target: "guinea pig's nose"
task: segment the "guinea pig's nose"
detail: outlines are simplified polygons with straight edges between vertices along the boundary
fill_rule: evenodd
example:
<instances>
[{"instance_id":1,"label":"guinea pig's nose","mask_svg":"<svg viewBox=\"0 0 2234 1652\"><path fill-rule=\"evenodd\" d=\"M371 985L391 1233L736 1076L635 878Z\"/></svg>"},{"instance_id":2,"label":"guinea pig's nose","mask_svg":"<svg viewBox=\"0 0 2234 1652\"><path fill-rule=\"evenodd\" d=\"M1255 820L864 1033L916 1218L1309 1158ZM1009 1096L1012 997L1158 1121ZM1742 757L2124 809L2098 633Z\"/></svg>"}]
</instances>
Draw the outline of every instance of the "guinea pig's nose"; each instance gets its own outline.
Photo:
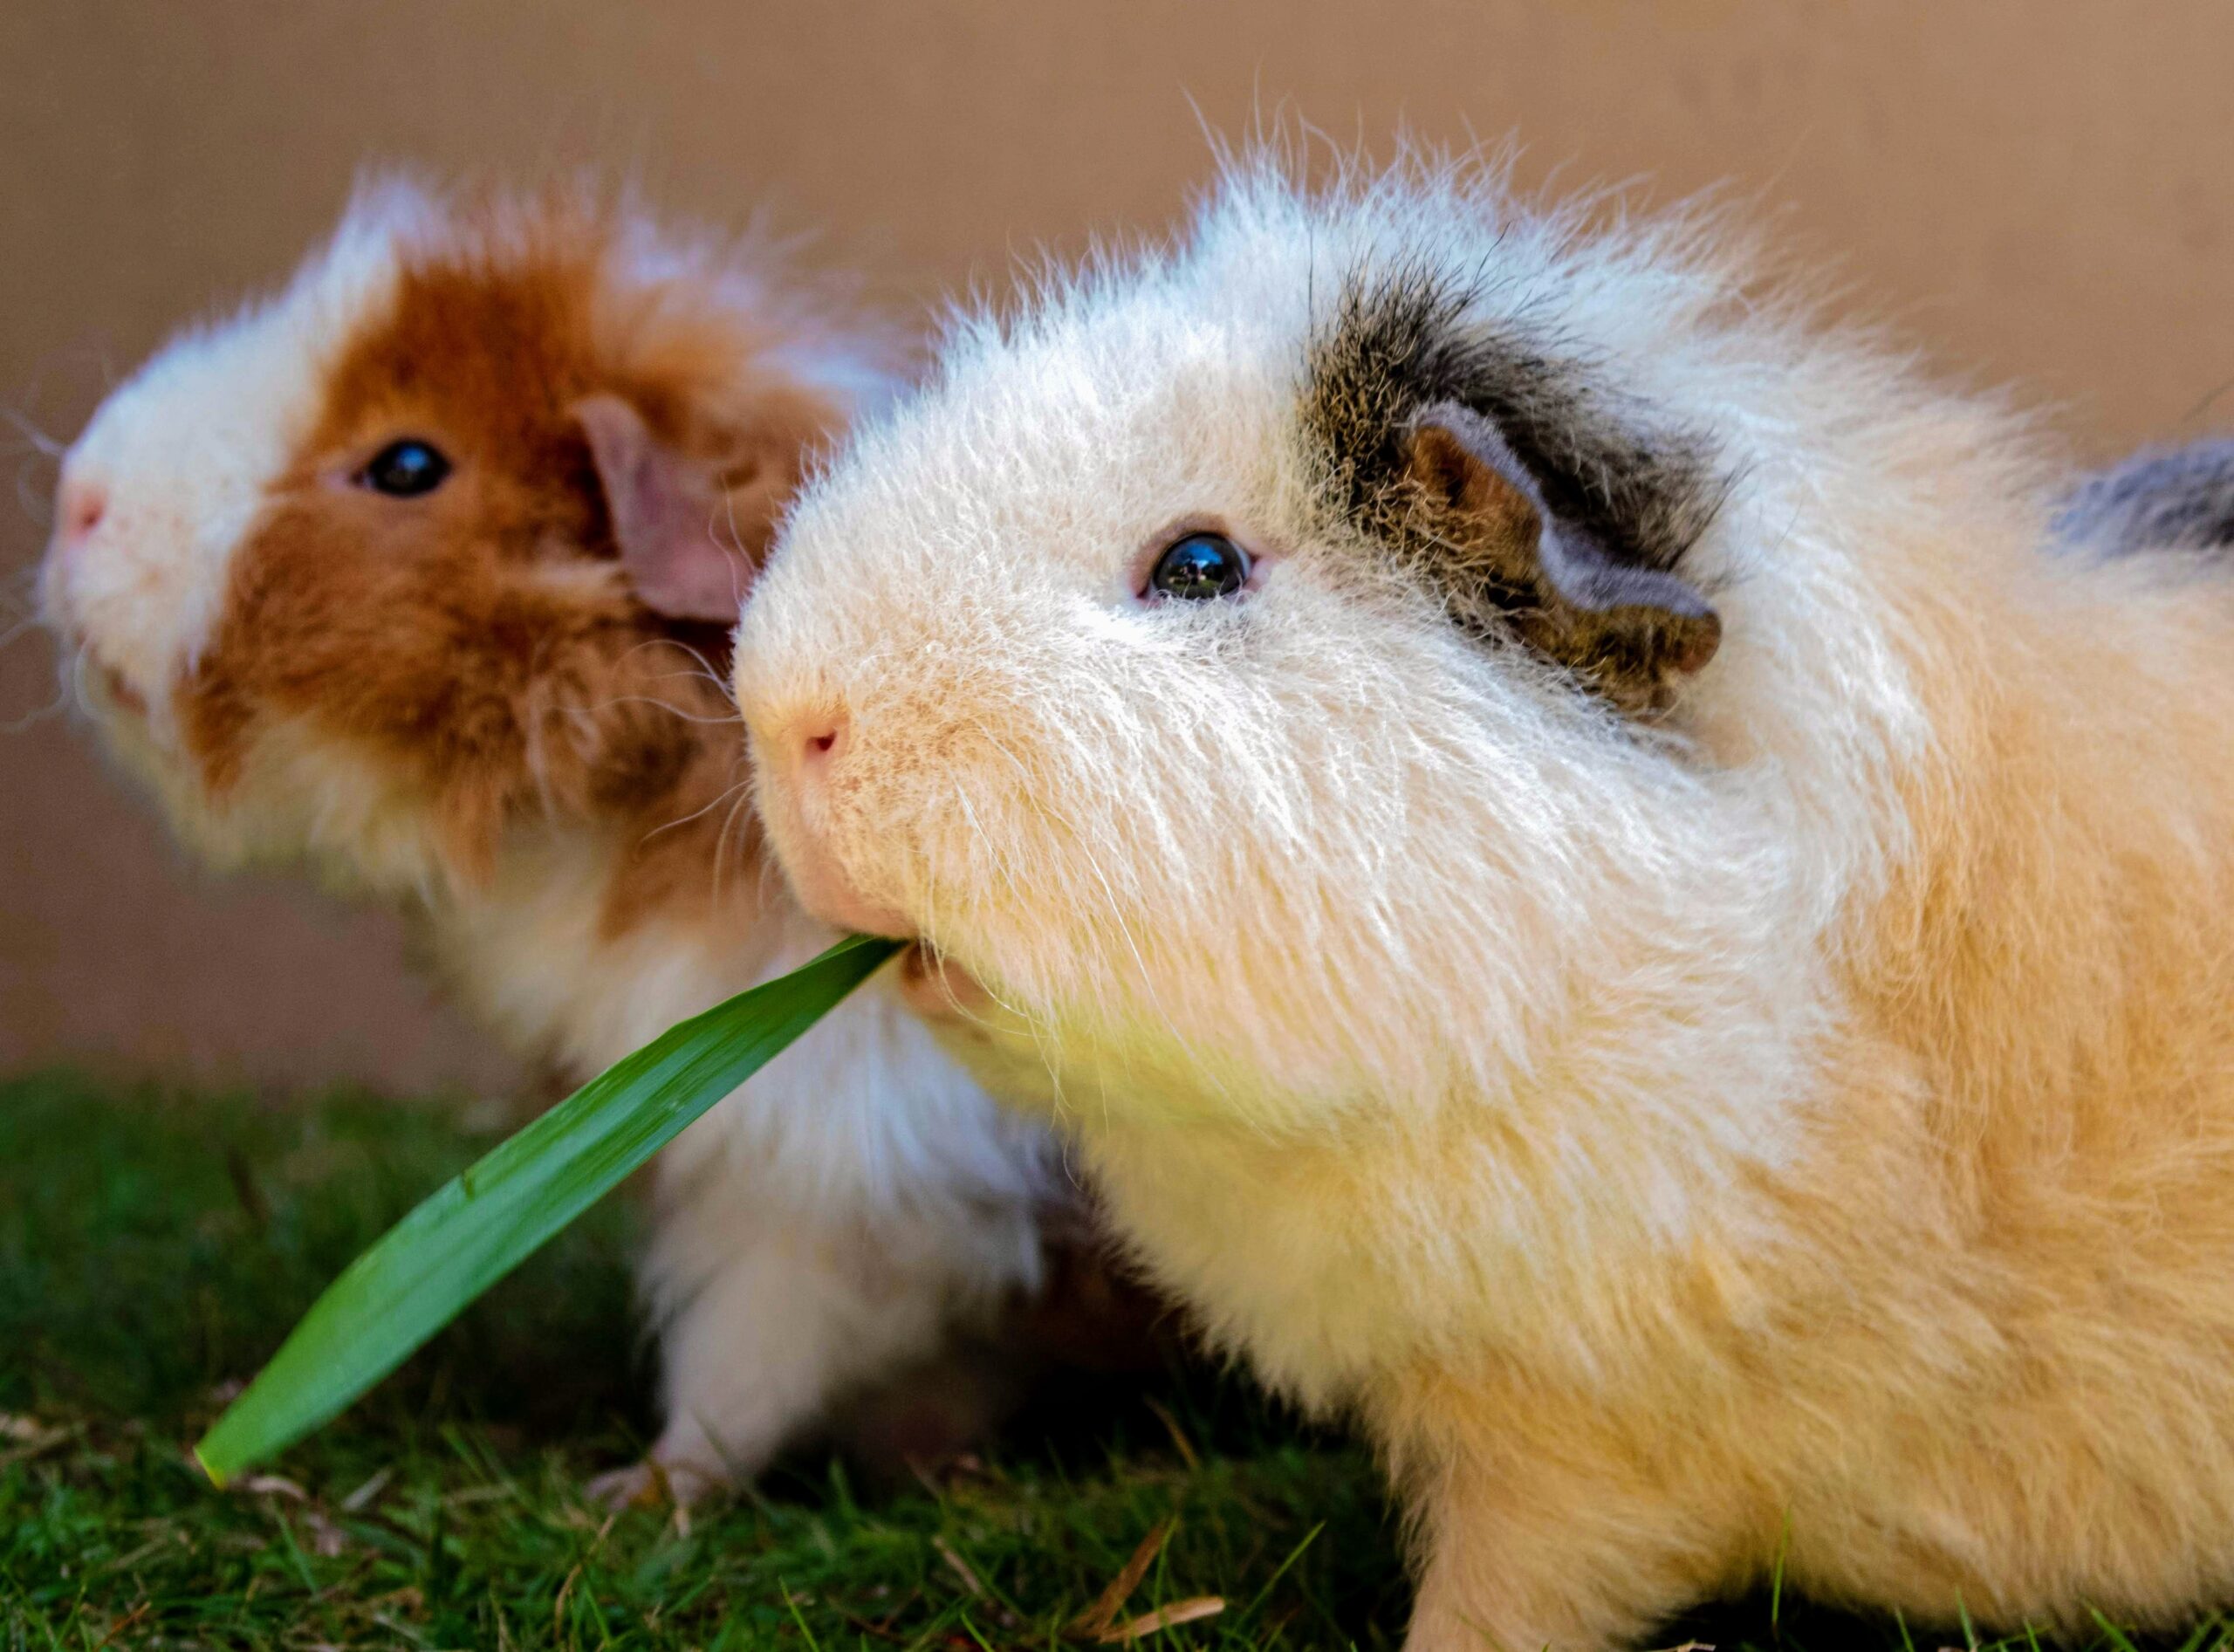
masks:
<instances>
[{"instance_id":1,"label":"guinea pig's nose","mask_svg":"<svg viewBox=\"0 0 2234 1652\"><path fill-rule=\"evenodd\" d=\"M862 895L829 835L833 763L845 754L851 741L850 719L840 710L823 709L768 727L756 722L748 705L747 722L755 730L756 750L770 760L769 785L762 799L764 814L776 841L778 858L801 904L813 915L836 929L905 938L914 928L902 915Z\"/></svg>"},{"instance_id":2,"label":"guinea pig's nose","mask_svg":"<svg viewBox=\"0 0 2234 1652\"><path fill-rule=\"evenodd\" d=\"M802 765L805 772L812 776L836 760L845 750L848 730L848 720L841 714L820 718L809 724L802 746Z\"/></svg>"},{"instance_id":3,"label":"guinea pig's nose","mask_svg":"<svg viewBox=\"0 0 2234 1652\"><path fill-rule=\"evenodd\" d=\"M64 548L73 548L83 544L96 529L109 508L107 492L99 483L82 475L72 475L65 471L57 492L57 535Z\"/></svg>"}]
</instances>

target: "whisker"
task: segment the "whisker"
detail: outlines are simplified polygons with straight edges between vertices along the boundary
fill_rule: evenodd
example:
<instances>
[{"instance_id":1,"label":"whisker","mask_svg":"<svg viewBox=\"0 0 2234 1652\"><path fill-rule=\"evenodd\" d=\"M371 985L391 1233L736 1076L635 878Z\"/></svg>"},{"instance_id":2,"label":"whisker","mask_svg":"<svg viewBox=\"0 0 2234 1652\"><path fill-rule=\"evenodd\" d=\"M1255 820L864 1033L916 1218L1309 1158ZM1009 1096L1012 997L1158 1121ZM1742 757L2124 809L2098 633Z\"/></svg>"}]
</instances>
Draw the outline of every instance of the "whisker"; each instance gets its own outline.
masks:
<instances>
[{"instance_id":1,"label":"whisker","mask_svg":"<svg viewBox=\"0 0 2234 1652\"><path fill-rule=\"evenodd\" d=\"M0 608L21 619L37 623L44 621L35 588L39 570L35 563L0 578Z\"/></svg>"},{"instance_id":2,"label":"whisker","mask_svg":"<svg viewBox=\"0 0 2234 1652\"><path fill-rule=\"evenodd\" d=\"M51 490L34 490L33 486L34 461L27 461L17 467L13 480L13 490L18 504L27 519L42 529L51 526Z\"/></svg>"},{"instance_id":3,"label":"whisker","mask_svg":"<svg viewBox=\"0 0 2234 1652\"><path fill-rule=\"evenodd\" d=\"M654 637L645 640L625 651L620 658L624 661L648 649L661 647L672 648L683 654L695 662L698 668L696 673L683 672L663 674L663 677L702 675L722 692L725 698L732 697L728 683L714 670L709 661L694 646L675 637Z\"/></svg>"},{"instance_id":4,"label":"whisker","mask_svg":"<svg viewBox=\"0 0 2234 1652\"><path fill-rule=\"evenodd\" d=\"M734 697L728 684L707 668L702 668L656 674L650 680L657 682L673 681L703 682L716 689L724 701L734 705Z\"/></svg>"},{"instance_id":5,"label":"whisker","mask_svg":"<svg viewBox=\"0 0 2234 1652\"><path fill-rule=\"evenodd\" d=\"M740 811L747 807L750 800L750 788L739 788L739 797L724 820L716 840L713 881L715 899L718 901L720 898L724 859L730 832L738 822ZM740 859L744 856L744 840L741 834L738 839Z\"/></svg>"},{"instance_id":6,"label":"whisker","mask_svg":"<svg viewBox=\"0 0 2234 1652\"><path fill-rule=\"evenodd\" d=\"M764 907L779 900L789 901L791 896L788 882L772 855L761 858L757 869L757 895L759 903Z\"/></svg>"},{"instance_id":7,"label":"whisker","mask_svg":"<svg viewBox=\"0 0 2234 1652\"><path fill-rule=\"evenodd\" d=\"M738 781L725 788L705 805L689 813L654 828L639 840L640 846L667 832L686 825L704 816L730 799L741 787L747 785L748 781Z\"/></svg>"},{"instance_id":8,"label":"whisker","mask_svg":"<svg viewBox=\"0 0 2234 1652\"><path fill-rule=\"evenodd\" d=\"M65 674L71 696L80 710L91 716L93 709L91 696L86 688L86 672L91 661L88 649L79 648L71 653Z\"/></svg>"},{"instance_id":9,"label":"whisker","mask_svg":"<svg viewBox=\"0 0 2234 1652\"><path fill-rule=\"evenodd\" d=\"M35 615L26 617L3 630L0 630L0 650L3 650L22 637L31 633L46 629L42 621Z\"/></svg>"},{"instance_id":10,"label":"whisker","mask_svg":"<svg viewBox=\"0 0 2234 1652\"><path fill-rule=\"evenodd\" d=\"M649 680L655 682L680 681L691 682L705 682L718 687L722 686L719 679L702 670L692 669L689 670L654 674Z\"/></svg>"},{"instance_id":11,"label":"whisker","mask_svg":"<svg viewBox=\"0 0 2234 1652\"><path fill-rule=\"evenodd\" d=\"M49 702L18 718L0 724L0 737L19 735L48 720L67 709L71 697L67 686L59 689Z\"/></svg>"},{"instance_id":12,"label":"whisker","mask_svg":"<svg viewBox=\"0 0 2234 1652\"><path fill-rule=\"evenodd\" d=\"M84 649L69 651L62 663L55 694L48 703L15 720L0 725L0 737L20 734L74 705L81 711L90 712L90 704L84 693L81 675L86 661Z\"/></svg>"},{"instance_id":13,"label":"whisker","mask_svg":"<svg viewBox=\"0 0 2234 1652\"><path fill-rule=\"evenodd\" d=\"M692 713L671 703L648 696L630 695L615 696L592 705L567 708L578 715L592 716L618 706L632 704L650 705L667 711L683 720L696 723L720 726L740 723L742 719L735 711L724 716L703 716Z\"/></svg>"},{"instance_id":14,"label":"whisker","mask_svg":"<svg viewBox=\"0 0 2234 1652\"><path fill-rule=\"evenodd\" d=\"M51 459L59 460L67 451L65 444L49 435L19 410L0 403L0 417L14 427L20 436L37 452Z\"/></svg>"},{"instance_id":15,"label":"whisker","mask_svg":"<svg viewBox=\"0 0 2234 1652\"><path fill-rule=\"evenodd\" d=\"M763 908L777 902L791 902L794 899L788 881L772 853L757 858L757 895ZM758 799L762 775L750 762L748 754L742 747L736 750L730 759L731 773L743 772L738 784L744 789L754 819L760 815Z\"/></svg>"},{"instance_id":16,"label":"whisker","mask_svg":"<svg viewBox=\"0 0 2234 1652\"><path fill-rule=\"evenodd\" d=\"M750 579L750 559L742 542L742 537L737 523L733 493L724 492L723 504L730 528L731 543L737 553L737 559L730 566L733 600L741 614Z\"/></svg>"},{"instance_id":17,"label":"whisker","mask_svg":"<svg viewBox=\"0 0 2234 1652\"><path fill-rule=\"evenodd\" d=\"M668 644L688 655L707 676L723 689L725 695L730 692L727 682L714 668L709 660L695 646L675 638L665 639Z\"/></svg>"}]
</instances>

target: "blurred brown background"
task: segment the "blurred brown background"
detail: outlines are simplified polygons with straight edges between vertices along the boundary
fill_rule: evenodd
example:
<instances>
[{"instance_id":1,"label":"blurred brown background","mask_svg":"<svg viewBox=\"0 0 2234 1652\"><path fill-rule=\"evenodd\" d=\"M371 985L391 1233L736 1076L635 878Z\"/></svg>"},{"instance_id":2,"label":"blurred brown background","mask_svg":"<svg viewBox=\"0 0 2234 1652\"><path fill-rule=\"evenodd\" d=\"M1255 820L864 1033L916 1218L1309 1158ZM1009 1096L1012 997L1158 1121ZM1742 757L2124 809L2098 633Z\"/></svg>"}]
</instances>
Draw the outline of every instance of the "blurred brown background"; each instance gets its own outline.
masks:
<instances>
[{"instance_id":1,"label":"blurred brown background","mask_svg":"<svg viewBox=\"0 0 2234 1652\"><path fill-rule=\"evenodd\" d=\"M1338 138L1382 148L1400 122L1436 141L1521 137L1526 181L1647 178L1665 195L1731 179L1951 369L2025 386L2089 453L2233 422L2234 309L2233 9L2220 3L1888 3L1831 8L1737 0L1670 3L1048 3L757 5L706 0L11 0L0 12L0 403L59 436L73 434L103 388L182 319L279 275L326 224L368 157L526 179L588 163L639 179L661 207L733 225L765 203L783 226L821 228L820 257L867 271L873 291L908 319L974 279L998 289L1016 252L1077 244L1086 224L1163 225L1206 170L1203 123L1230 134L1281 102ZM58 1058L289 1083L346 1076L399 1088L509 1083L507 1066L410 979L396 926L282 883L213 883L188 869L61 716L14 725L51 699L52 657L35 634L0 650L0 1070ZM52 466L0 428L12 490L0 485L0 572L38 555ZM1 634L26 588L12 578Z\"/></svg>"}]
</instances>

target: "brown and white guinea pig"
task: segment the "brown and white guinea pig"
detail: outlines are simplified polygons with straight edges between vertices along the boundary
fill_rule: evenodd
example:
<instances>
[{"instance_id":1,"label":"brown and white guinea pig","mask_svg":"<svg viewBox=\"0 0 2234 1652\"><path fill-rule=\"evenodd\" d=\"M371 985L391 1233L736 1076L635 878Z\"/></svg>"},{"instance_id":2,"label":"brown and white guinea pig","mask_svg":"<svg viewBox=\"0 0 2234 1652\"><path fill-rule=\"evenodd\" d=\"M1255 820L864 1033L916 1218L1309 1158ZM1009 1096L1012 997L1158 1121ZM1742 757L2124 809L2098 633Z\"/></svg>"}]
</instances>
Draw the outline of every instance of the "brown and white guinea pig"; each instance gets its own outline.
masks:
<instances>
[{"instance_id":1,"label":"brown and white guinea pig","mask_svg":"<svg viewBox=\"0 0 2234 1652\"><path fill-rule=\"evenodd\" d=\"M2060 466L2003 407L1933 387L1867 338L1822 330L1755 275L1723 223L1542 211L1477 172L1417 164L1311 192L1257 162L1235 168L1181 243L1050 278L1020 315L964 319L922 394L868 424L801 500L740 627L737 676L773 846L810 906L835 922L909 937L983 991L949 1011L1042 1090L1152 1273L1284 1390L1360 1417L1383 1451L1419 1534L1415 1648L1594 1649L1622 1643L1685 1603L1765 1579L1932 1619L2170 1623L2234 1593L2234 570L2192 553L2048 554Z\"/></svg>"},{"instance_id":2,"label":"brown and white guinea pig","mask_svg":"<svg viewBox=\"0 0 2234 1652\"><path fill-rule=\"evenodd\" d=\"M583 196L454 201L399 182L363 190L329 243L275 297L174 340L108 399L66 457L42 596L110 744L154 787L179 832L215 861L305 859L343 884L412 908L455 995L517 1049L584 1079L685 1016L812 956L833 938L768 877L743 799L740 740L723 678L738 599L809 456L883 385L873 351L755 256L691 243ZM661 1331L667 1423L653 1455L679 1493L756 1468L852 1389L921 1367L1041 1279L1043 1210L1063 1189L1043 1128L1000 1113L890 995L872 988L846 1005L660 1156L644 1283Z\"/></svg>"}]
</instances>

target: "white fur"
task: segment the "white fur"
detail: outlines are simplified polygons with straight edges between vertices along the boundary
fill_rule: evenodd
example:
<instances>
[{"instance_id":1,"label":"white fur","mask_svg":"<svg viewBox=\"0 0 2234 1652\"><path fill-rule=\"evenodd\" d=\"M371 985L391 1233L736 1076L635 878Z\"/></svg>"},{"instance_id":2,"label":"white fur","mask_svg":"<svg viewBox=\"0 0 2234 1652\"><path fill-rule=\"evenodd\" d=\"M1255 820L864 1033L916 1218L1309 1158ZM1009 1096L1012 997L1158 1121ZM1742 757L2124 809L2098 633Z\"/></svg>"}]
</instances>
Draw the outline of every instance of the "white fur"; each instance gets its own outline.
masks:
<instances>
[{"instance_id":1,"label":"white fur","mask_svg":"<svg viewBox=\"0 0 2234 1652\"><path fill-rule=\"evenodd\" d=\"M405 184L390 182L360 190L339 231L277 295L178 335L106 399L65 457L62 481L97 487L108 501L100 531L78 556L50 559L45 572L46 607L100 640L95 657L148 702L154 734L168 738L167 689L196 661L225 600L232 558L274 480L317 415L331 353L393 292L400 240L430 228L431 202Z\"/></svg>"},{"instance_id":2,"label":"white fur","mask_svg":"<svg viewBox=\"0 0 2234 1652\"><path fill-rule=\"evenodd\" d=\"M1689 1600L1764 1577L1938 1618L2176 1620L2234 1589L2234 1244L2223 1176L2234 1163L2234 937L2224 917L2234 837L2234 589L2199 563L2042 556L2047 473L2006 414L1925 387L1864 340L1822 335L1754 288L1712 220L1582 228L1506 199L1497 184L1419 166L1308 195L1266 165L1231 175L1182 244L1052 276L1016 319L963 316L921 398L869 426L803 501L743 623L737 683L777 848L802 890L920 934L992 995L993 1071L1076 1133L1116 1217L1156 1275L1279 1387L1362 1416L1398 1473L1424 1540L1416 1647L1618 1642ZM1723 651L1657 726L1631 725L1519 649L1465 637L1326 499L1301 419L1307 366L1349 280L1410 267L1469 290L1468 326L1540 340L1600 394L1710 439L1730 495L1682 569L1720 608ZM1144 606L1134 595L1174 525L1212 517L1261 557L1261 585L1236 600ZM841 718L846 744L822 763L801 746Z\"/></svg>"},{"instance_id":3,"label":"white fur","mask_svg":"<svg viewBox=\"0 0 2234 1652\"><path fill-rule=\"evenodd\" d=\"M708 866L704 891L613 937L601 925L605 892L634 846L576 821L555 820L511 834L485 888L452 878L426 803L408 778L301 721L267 721L227 794L213 799L181 744L171 708L227 603L234 554L318 414L327 367L391 304L402 251L441 248L459 231L435 195L404 182L362 190L334 236L277 297L175 339L107 399L66 459L65 483L99 489L108 507L92 535L51 551L44 574L46 612L94 668L82 682L113 751L156 790L179 831L214 862L305 861L341 888L401 903L420 915L437 964L464 1003L513 1050L584 1076L613 1063L678 1020L806 961L834 938L785 900L756 865ZM1045 1132L999 1112L880 987L873 984L689 1131L657 1161L655 1228L643 1264L644 1289L661 1333L667 1427L654 1457L680 1492L757 1468L851 1390L934 1357L956 1328L982 1325L1006 1295L1039 1284L1039 1210L1056 1185ZM642 324L641 289L689 281L765 326L772 360L847 406L881 391L870 349L737 257L664 235L640 219L627 225L611 260L619 326ZM745 933L711 930L703 915L742 876L760 894ZM537 230L532 213L479 227L484 249ZM118 689L145 703L144 714L123 709Z\"/></svg>"},{"instance_id":4,"label":"white fur","mask_svg":"<svg viewBox=\"0 0 2234 1652\"><path fill-rule=\"evenodd\" d=\"M997 1108L879 984L856 994L663 1151L656 1162L655 1223L641 1273L661 1343L666 1426L653 1457L680 1495L752 1473L854 1391L934 1358L958 1327L984 1326L1010 1292L1035 1290L1040 1281L1039 1210L1054 1189L1055 1162L1042 1131ZM724 936L699 923L650 924L613 943L599 937L599 898L614 847L564 837L509 859L488 897L442 903L429 913L441 970L465 1004L511 1044L586 1072L606 1066L686 1017L809 960L834 937L772 891L750 934Z\"/></svg>"}]
</instances>

